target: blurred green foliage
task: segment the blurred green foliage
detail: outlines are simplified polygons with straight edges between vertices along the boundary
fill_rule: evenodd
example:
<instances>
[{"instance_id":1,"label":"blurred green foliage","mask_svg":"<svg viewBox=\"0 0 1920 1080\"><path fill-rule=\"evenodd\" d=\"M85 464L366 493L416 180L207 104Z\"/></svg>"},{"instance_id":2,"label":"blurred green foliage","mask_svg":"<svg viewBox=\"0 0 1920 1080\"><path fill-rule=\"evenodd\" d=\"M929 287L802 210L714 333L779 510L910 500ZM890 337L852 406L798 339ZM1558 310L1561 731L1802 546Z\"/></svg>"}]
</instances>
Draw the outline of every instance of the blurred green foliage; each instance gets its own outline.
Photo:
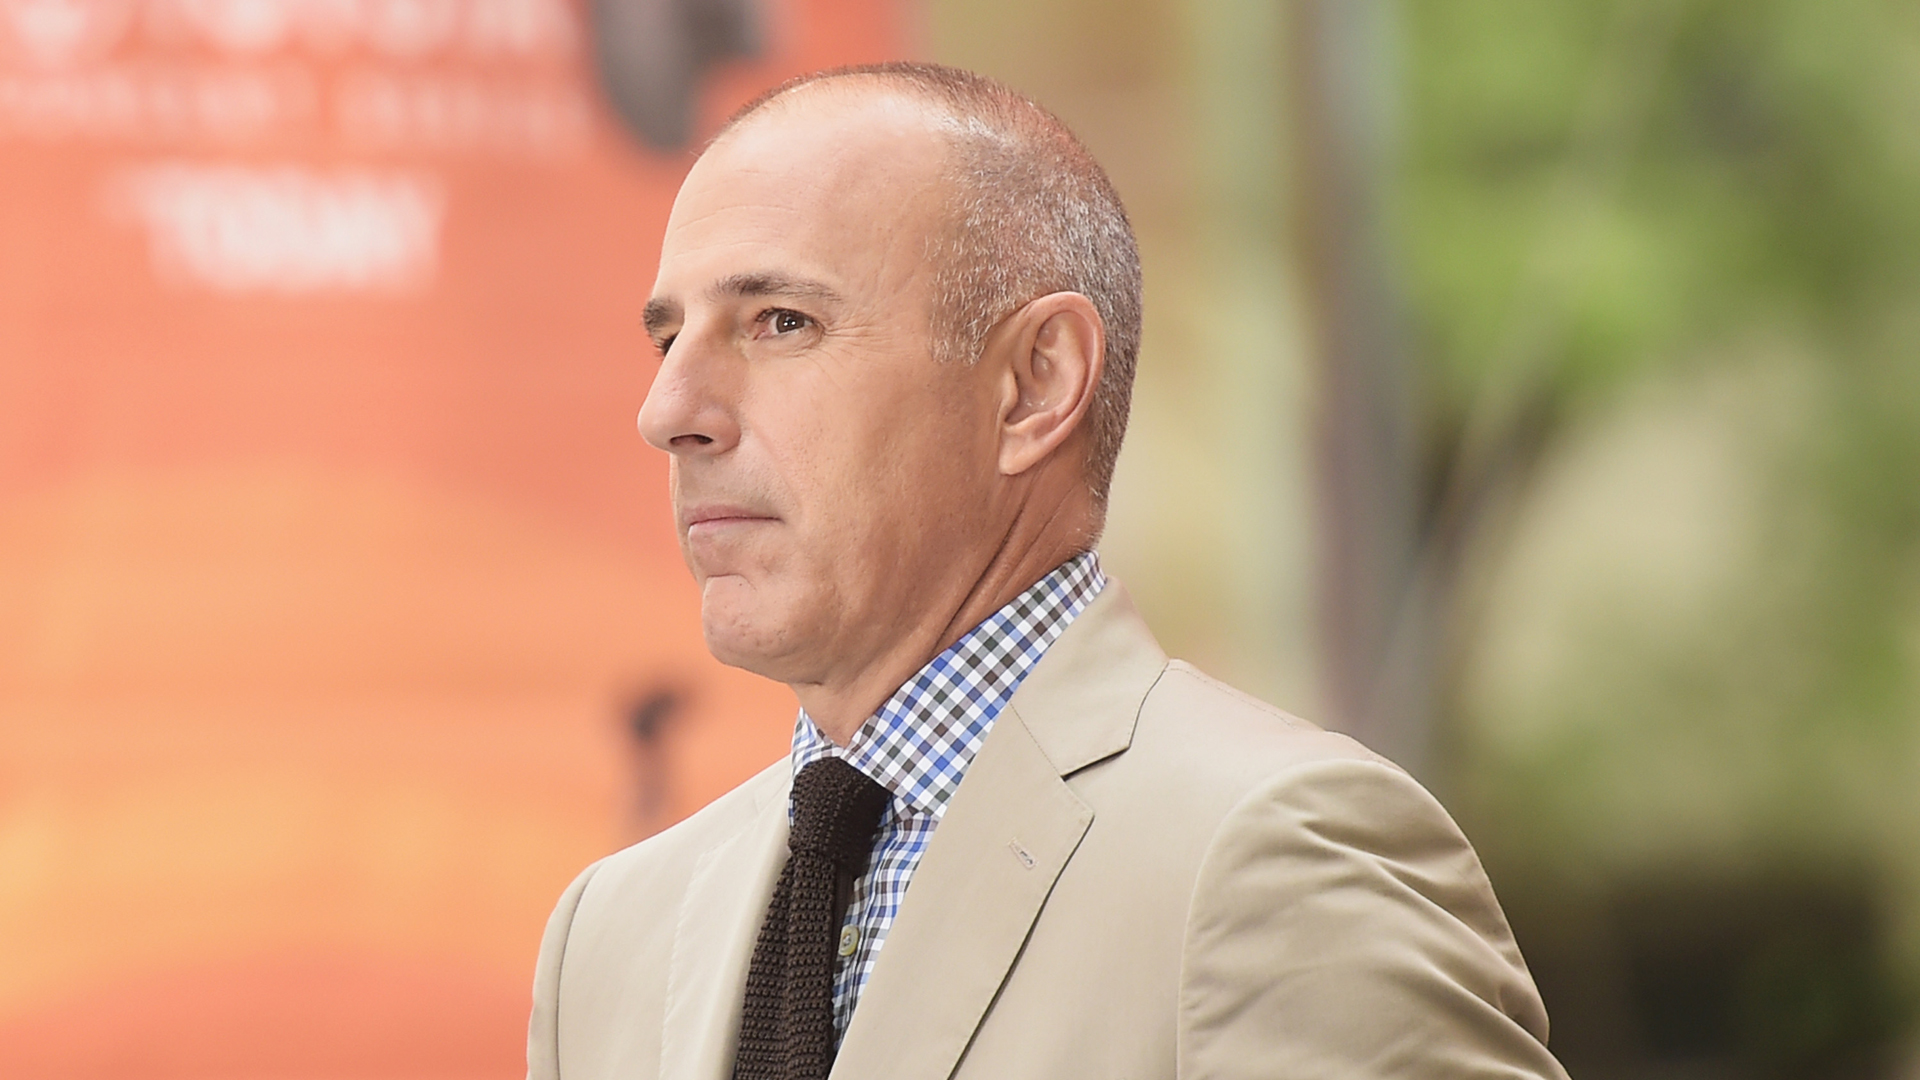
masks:
<instances>
[{"instance_id":1,"label":"blurred green foliage","mask_svg":"<svg viewBox=\"0 0 1920 1080\"><path fill-rule=\"evenodd\" d=\"M1463 1L1403 6L1406 172L1402 222L1437 403L1452 413L1469 410L1493 380L1542 377L1568 397L1607 392L1651 363L1672 362L1762 321L1806 332L1839 361L1868 365L1911 357L1916 277L1920 277L1920 53L1920 7L1883 0L1628 0L1620 3ZM1549 340L1515 341L1515 328L1545 316L1556 324Z\"/></svg>"},{"instance_id":2,"label":"blurred green foliage","mask_svg":"<svg viewBox=\"0 0 1920 1080\"><path fill-rule=\"evenodd\" d=\"M1373 0L1396 30L1382 63L1396 111L1390 230L1420 414L1428 545L1453 577L1437 691L1447 753L1435 784L1480 849L1553 1012L1554 1046L1577 1078L1884 1075L1901 1054L1920 1062L1912 1005L1920 964L1920 5L1910 0ZM1313 654L1307 437L1314 415L1304 306L1285 222L1313 207L1291 207L1287 6L1252 0L938 0L927 7L936 56L1006 78L1064 114L1115 176L1141 234L1148 272L1148 341L1109 550L1170 649L1313 717L1311 677L1265 677Z\"/></svg>"},{"instance_id":3,"label":"blurred green foliage","mask_svg":"<svg viewBox=\"0 0 1920 1080\"><path fill-rule=\"evenodd\" d=\"M1764 1024L1729 1027L1722 1051L1735 1075L1827 1075L1856 1046L1890 1032L1920 968L1920 266L1920 5L1879 0L1451 0L1400 5L1401 164L1394 210L1415 339L1434 504L1461 490L1502 492L1484 503L1467 578L1477 584L1451 628L1456 660L1447 692L1456 806L1486 856L1544 984L1569 983L1575 1056L1618 1074L1660 1049L1647 1041L1649 1000L1628 973L1648 921L1694 919L1689 900L1623 906L1622 895L1712 896L1726 923L1793 881L1857 905L1862 956L1766 966L1800 915L1753 923L1740 1001L1871 1001L1848 1009L1787 1009ZM1851 988L1829 992L1775 971L1851 972ZM1798 1040L1792 1053L1757 1053L1770 1040Z\"/></svg>"}]
</instances>

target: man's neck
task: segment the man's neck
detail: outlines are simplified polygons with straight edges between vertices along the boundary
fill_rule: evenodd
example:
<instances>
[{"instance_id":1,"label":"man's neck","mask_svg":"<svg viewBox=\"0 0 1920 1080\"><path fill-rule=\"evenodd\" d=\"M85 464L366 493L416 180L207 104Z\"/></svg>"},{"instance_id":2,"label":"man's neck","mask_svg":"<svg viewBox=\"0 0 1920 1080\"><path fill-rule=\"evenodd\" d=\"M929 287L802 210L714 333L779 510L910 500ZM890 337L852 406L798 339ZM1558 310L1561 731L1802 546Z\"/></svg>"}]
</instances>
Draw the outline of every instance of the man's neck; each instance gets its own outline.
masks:
<instances>
[{"instance_id":1,"label":"man's neck","mask_svg":"<svg viewBox=\"0 0 1920 1080\"><path fill-rule=\"evenodd\" d=\"M932 613L915 628L902 632L895 647L852 679L839 683L790 684L800 704L822 734L844 748L879 707L924 666L1064 562L1089 549L1086 541L1075 537L1076 542L1025 546L1017 552L1003 545L944 622Z\"/></svg>"}]
</instances>

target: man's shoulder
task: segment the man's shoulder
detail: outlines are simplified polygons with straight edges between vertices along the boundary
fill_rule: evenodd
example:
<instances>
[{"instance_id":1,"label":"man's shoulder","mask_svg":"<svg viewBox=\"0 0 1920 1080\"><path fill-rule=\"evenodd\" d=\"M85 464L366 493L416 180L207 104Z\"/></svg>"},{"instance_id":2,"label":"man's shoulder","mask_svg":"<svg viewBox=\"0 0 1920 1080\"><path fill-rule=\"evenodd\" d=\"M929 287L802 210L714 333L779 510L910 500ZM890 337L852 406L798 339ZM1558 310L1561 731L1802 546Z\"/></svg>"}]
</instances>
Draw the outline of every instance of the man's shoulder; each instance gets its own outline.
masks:
<instances>
[{"instance_id":1,"label":"man's shoulder","mask_svg":"<svg viewBox=\"0 0 1920 1080\"><path fill-rule=\"evenodd\" d=\"M1172 660L1142 702L1130 754L1136 767L1170 769L1215 787L1248 789L1279 773L1315 762L1354 762L1399 769L1349 736L1329 731L1214 678L1183 661Z\"/></svg>"},{"instance_id":2,"label":"man's shoulder","mask_svg":"<svg viewBox=\"0 0 1920 1080\"><path fill-rule=\"evenodd\" d=\"M1472 887L1484 888L1484 878L1470 844L1444 807L1406 770L1348 736L1326 730L1208 676L1182 661L1170 661L1142 701L1128 749L1067 779L1095 810L1129 823L1145 814L1164 837L1183 836L1201 848L1214 849L1248 835L1272 837L1276 830L1304 836L1331 827L1340 834L1342 844L1386 852L1409 837L1422 837L1432 850L1451 850L1468 858L1460 872Z\"/></svg>"},{"instance_id":3,"label":"man's shoulder","mask_svg":"<svg viewBox=\"0 0 1920 1080\"><path fill-rule=\"evenodd\" d=\"M1384 770L1405 778L1399 769L1349 737L1328 731L1210 677L1186 662L1168 659L1118 580L1110 579L1106 590L1062 634L1017 693L1009 709L1025 723L1048 758L1098 813L1125 805L1156 806L1200 829L1221 818L1243 797L1281 773L1325 771L1302 768L1319 761L1364 771Z\"/></svg>"},{"instance_id":4,"label":"man's shoulder","mask_svg":"<svg viewBox=\"0 0 1920 1080\"><path fill-rule=\"evenodd\" d=\"M789 766L783 758L676 825L606 857L587 869L561 906L566 909L568 955L575 957L566 970L575 984L634 977L629 970L635 963L650 972L641 982L664 975L664 956L673 936L674 913L682 909L689 888L709 855L724 849L765 821L770 804L783 798L789 786Z\"/></svg>"},{"instance_id":5,"label":"man's shoulder","mask_svg":"<svg viewBox=\"0 0 1920 1080\"><path fill-rule=\"evenodd\" d=\"M701 856L753 824L770 803L784 797L790 786L790 762L785 756L678 823L650 837L604 858L593 876L597 888L633 880L682 880ZM679 874L671 873L675 867L683 868Z\"/></svg>"}]
</instances>

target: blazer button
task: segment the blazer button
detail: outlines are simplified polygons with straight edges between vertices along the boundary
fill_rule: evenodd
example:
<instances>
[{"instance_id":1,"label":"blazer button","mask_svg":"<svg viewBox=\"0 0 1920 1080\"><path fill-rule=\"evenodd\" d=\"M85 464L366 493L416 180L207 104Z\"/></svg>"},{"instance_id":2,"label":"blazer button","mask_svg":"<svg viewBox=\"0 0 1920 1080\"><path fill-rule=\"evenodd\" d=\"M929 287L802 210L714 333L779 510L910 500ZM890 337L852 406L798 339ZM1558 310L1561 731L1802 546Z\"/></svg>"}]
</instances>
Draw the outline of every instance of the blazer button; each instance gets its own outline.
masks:
<instances>
[{"instance_id":1,"label":"blazer button","mask_svg":"<svg viewBox=\"0 0 1920 1080\"><path fill-rule=\"evenodd\" d=\"M848 925L843 928L840 934L838 944L838 955L843 958L852 956L858 947L860 933L856 926Z\"/></svg>"}]
</instances>

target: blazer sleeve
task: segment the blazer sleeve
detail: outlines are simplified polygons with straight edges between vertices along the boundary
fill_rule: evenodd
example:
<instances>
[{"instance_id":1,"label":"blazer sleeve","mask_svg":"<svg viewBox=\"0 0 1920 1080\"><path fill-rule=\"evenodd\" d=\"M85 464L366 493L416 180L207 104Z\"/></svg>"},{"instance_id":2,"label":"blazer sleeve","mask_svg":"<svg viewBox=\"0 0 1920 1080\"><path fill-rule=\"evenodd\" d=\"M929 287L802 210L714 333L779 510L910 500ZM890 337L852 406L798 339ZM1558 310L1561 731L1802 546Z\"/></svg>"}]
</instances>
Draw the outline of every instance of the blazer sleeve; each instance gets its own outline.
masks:
<instances>
[{"instance_id":1,"label":"blazer sleeve","mask_svg":"<svg viewBox=\"0 0 1920 1080\"><path fill-rule=\"evenodd\" d=\"M562 895L548 920L539 951L533 986L533 1000L529 1023L527 1080L559 1080L558 1008L562 964L575 913L588 883L601 864L595 863L580 874Z\"/></svg>"},{"instance_id":2,"label":"blazer sleeve","mask_svg":"<svg viewBox=\"0 0 1920 1080\"><path fill-rule=\"evenodd\" d=\"M1238 1080L1242 1078L1495 1077L1566 1078L1546 1047L1546 1013L1476 855L1440 805L1404 772L1375 760L1323 760L1293 767L1254 789L1220 824L1199 872L1185 936L1179 1009L1178 1074L1184 1080Z\"/></svg>"}]
</instances>

